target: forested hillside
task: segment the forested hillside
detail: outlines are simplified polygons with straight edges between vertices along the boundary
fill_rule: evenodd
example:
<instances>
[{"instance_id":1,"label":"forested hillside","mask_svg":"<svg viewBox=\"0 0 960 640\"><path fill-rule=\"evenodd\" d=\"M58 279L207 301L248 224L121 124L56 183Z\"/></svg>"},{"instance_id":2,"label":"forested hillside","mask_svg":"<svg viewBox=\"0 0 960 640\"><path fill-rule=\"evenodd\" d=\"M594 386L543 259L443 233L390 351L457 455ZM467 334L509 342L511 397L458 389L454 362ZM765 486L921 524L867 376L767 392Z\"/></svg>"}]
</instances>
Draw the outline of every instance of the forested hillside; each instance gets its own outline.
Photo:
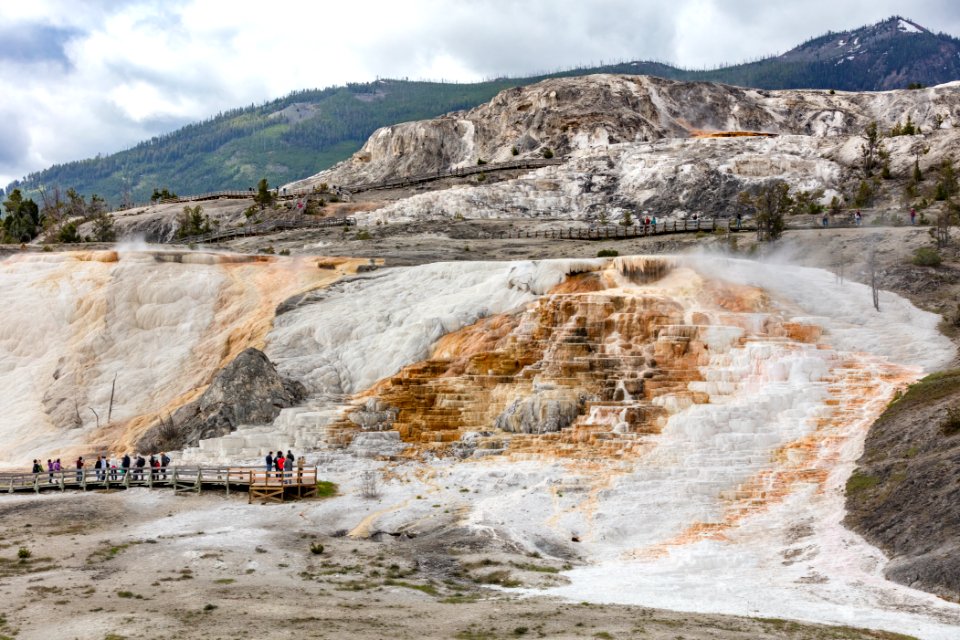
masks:
<instances>
[{"instance_id":1,"label":"forested hillside","mask_svg":"<svg viewBox=\"0 0 960 640\"><path fill-rule=\"evenodd\" d=\"M122 199L145 202L155 188L166 188L180 194L252 187L263 176L273 185L304 178L352 155L376 128L405 121L431 118L447 112L477 106L507 87L530 84L548 77L602 73L645 74L686 81L709 81L768 89L811 88L857 91L927 86L960 79L960 40L944 34L936 34L896 16L883 22L847 32L827 34L811 40L782 55L749 63L710 70L685 70L654 62L628 62L600 67L575 69L544 75L471 84L453 84L389 80L297 92L265 104L233 110L142 143L133 148L112 155L57 165L9 185L7 191L18 186L28 195L41 187L75 188L82 195L99 194L115 207Z\"/></svg>"}]
</instances>

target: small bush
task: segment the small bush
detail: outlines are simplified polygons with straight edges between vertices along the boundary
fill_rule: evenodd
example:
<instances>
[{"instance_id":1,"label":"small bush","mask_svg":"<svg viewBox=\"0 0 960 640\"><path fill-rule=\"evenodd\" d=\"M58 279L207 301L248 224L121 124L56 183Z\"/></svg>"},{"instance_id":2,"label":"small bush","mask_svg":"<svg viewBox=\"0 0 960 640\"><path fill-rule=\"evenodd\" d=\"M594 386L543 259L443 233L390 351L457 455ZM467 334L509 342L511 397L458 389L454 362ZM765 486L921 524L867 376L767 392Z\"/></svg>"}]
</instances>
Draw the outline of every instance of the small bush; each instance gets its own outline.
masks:
<instances>
[{"instance_id":1,"label":"small bush","mask_svg":"<svg viewBox=\"0 0 960 640\"><path fill-rule=\"evenodd\" d=\"M283 249L279 251L279 255L284 256L289 256L290 254L290 250L288 249Z\"/></svg>"},{"instance_id":2,"label":"small bush","mask_svg":"<svg viewBox=\"0 0 960 640\"><path fill-rule=\"evenodd\" d=\"M548 147L547 147L543 149L542 153L542 157L545 159L551 159L554 157L554 153L552 149Z\"/></svg>"},{"instance_id":3,"label":"small bush","mask_svg":"<svg viewBox=\"0 0 960 640\"><path fill-rule=\"evenodd\" d=\"M27 559L32 556L32 552L26 547L20 547L18 550L18 558L23 559Z\"/></svg>"},{"instance_id":4,"label":"small bush","mask_svg":"<svg viewBox=\"0 0 960 640\"><path fill-rule=\"evenodd\" d=\"M940 427L943 434L948 437L959 434L960 432L960 406L956 407L951 407L947 409L947 415Z\"/></svg>"},{"instance_id":5,"label":"small bush","mask_svg":"<svg viewBox=\"0 0 960 640\"><path fill-rule=\"evenodd\" d=\"M317 497L325 498L337 495L338 491L338 486L336 483L329 481L318 481L316 486L317 492Z\"/></svg>"},{"instance_id":6,"label":"small bush","mask_svg":"<svg viewBox=\"0 0 960 640\"><path fill-rule=\"evenodd\" d=\"M940 255L935 249L928 247L920 247L914 253L912 263L917 266L926 266L933 267L940 266L942 260Z\"/></svg>"},{"instance_id":7,"label":"small bush","mask_svg":"<svg viewBox=\"0 0 960 640\"><path fill-rule=\"evenodd\" d=\"M511 152L512 156L516 156L519 155L520 151L519 150L516 146L513 146L511 150Z\"/></svg>"},{"instance_id":8,"label":"small bush","mask_svg":"<svg viewBox=\"0 0 960 640\"><path fill-rule=\"evenodd\" d=\"M479 166L486 165L487 163L487 161L482 159L478 159L477 161L477 165Z\"/></svg>"},{"instance_id":9,"label":"small bush","mask_svg":"<svg viewBox=\"0 0 960 640\"><path fill-rule=\"evenodd\" d=\"M597 252L597 257L617 257L619 254L617 250L613 249L603 249Z\"/></svg>"},{"instance_id":10,"label":"small bush","mask_svg":"<svg viewBox=\"0 0 960 640\"><path fill-rule=\"evenodd\" d=\"M217 609L217 605L207 603L204 607L203 610L207 612Z\"/></svg>"},{"instance_id":11,"label":"small bush","mask_svg":"<svg viewBox=\"0 0 960 640\"><path fill-rule=\"evenodd\" d=\"M324 550L324 545L319 543L312 543L310 546L311 553L315 555L319 555L323 554Z\"/></svg>"}]
</instances>

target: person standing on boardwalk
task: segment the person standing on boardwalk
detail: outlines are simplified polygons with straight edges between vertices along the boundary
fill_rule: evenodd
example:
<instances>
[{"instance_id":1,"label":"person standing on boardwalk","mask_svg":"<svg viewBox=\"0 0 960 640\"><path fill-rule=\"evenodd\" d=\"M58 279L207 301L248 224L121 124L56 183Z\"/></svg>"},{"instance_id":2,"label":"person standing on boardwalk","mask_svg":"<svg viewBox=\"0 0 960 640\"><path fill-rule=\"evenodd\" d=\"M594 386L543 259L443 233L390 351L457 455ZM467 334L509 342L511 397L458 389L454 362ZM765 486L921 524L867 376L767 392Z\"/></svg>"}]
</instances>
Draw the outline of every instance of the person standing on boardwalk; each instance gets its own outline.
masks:
<instances>
[{"instance_id":1,"label":"person standing on boardwalk","mask_svg":"<svg viewBox=\"0 0 960 640\"><path fill-rule=\"evenodd\" d=\"M131 465L131 459L129 454L125 453L122 459L121 464L121 475L124 476L129 472Z\"/></svg>"},{"instance_id":2,"label":"person standing on boardwalk","mask_svg":"<svg viewBox=\"0 0 960 640\"><path fill-rule=\"evenodd\" d=\"M32 473L37 474L41 473L42 471L42 465L41 465L39 460L34 458L33 462Z\"/></svg>"},{"instance_id":3,"label":"person standing on boardwalk","mask_svg":"<svg viewBox=\"0 0 960 640\"><path fill-rule=\"evenodd\" d=\"M282 450L279 450L274 460L275 463L276 477L282 481L284 468L285 458L283 455Z\"/></svg>"},{"instance_id":4,"label":"person standing on boardwalk","mask_svg":"<svg viewBox=\"0 0 960 640\"><path fill-rule=\"evenodd\" d=\"M103 461L102 456L98 455L94 465L95 475L98 482L103 480L102 473L103 465Z\"/></svg>"},{"instance_id":5,"label":"person standing on boardwalk","mask_svg":"<svg viewBox=\"0 0 960 640\"><path fill-rule=\"evenodd\" d=\"M54 470L54 466L52 460L48 458L47 463L47 467L49 474L49 483L53 484L54 473L53 475Z\"/></svg>"},{"instance_id":6,"label":"person standing on boardwalk","mask_svg":"<svg viewBox=\"0 0 960 640\"><path fill-rule=\"evenodd\" d=\"M170 458L165 452L161 452L160 457L160 461L162 473L162 479L167 480L167 469L171 462Z\"/></svg>"},{"instance_id":7,"label":"person standing on boardwalk","mask_svg":"<svg viewBox=\"0 0 960 640\"><path fill-rule=\"evenodd\" d=\"M267 473L265 477L269 477L270 473L273 469L274 465L273 452L272 450L265 456L265 468Z\"/></svg>"},{"instance_id":8,"label":"person standing on boardwalk","mask_svg":"<svg viewBox=\"0 0 960 640\"><path fill-rule=\"evenodd\" d=\"M916 225L916 212L915 208L911 208L909 214L911 225Z\"/></svg>"},{"instance_id":9,"label":"person standing on boardwalk","mask_svg":"<svg viewBox=\"0 0 960 640\"><path fill-rule=\"evenodd\" d=\"M286 474L288 478L292 478L295 461L292 450L288 450L286 457L284 466L287 472Z\"/></svg>"},{"instance_id":10,"label":"person standing on boardwalk","mask_svg":"<svg viewBox=\"0 0 960 640\"><path fill-rule=\"evenodd\" d=\"M82 481L83 477L83 469L84 465L83 456L79 456L76 462L76 478L78 483Z\"/></svg>"},{"instance_id":11,"label":"person standing on boardwalk","mask_svg":"<svg viewBox=\"0 0 960 640\"><path fill-rule=\"evenodd\" d=\"M136 472L135 479L143 480L144 476L143 470L146 464L146 461L142 454L137 454L136 464Z\"/></svg>"}]
</instances>

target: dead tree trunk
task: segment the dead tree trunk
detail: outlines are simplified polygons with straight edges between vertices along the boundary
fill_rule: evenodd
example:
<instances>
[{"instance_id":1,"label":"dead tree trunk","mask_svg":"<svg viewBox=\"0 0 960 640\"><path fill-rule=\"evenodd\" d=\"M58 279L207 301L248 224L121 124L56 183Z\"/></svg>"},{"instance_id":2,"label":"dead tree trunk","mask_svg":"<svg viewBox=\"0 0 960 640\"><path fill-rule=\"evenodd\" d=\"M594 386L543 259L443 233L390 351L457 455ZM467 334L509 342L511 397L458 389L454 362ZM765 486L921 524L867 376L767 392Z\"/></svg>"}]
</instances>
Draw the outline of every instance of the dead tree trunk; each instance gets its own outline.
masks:
<instances>
[{"instance_id":1,"label":"dead tree trunk","mask_svg":"<svg viewBox=\"0 0 960 640\"><path fill-rule=\"evenodd\" d=\"M111 394L109 403L107 421L108 425L111 421L112 415L112 408L114 403L115 389L117 377L117 373L116 372L114 377L111 390Z\"/></svg>"},{"instance_id":2,"label":"dead tree trunk","mask_svg":"<svg viewBox=\"0 0 960 640\"><path fill-rule=\"evenodd\" d=\"M879 300L879 290L877 280L877 273L878 269L876 257L876 243L874 242L869 251L867 263L867 268L869 275L873 305L878 312L880 311Z\"/></svg>"}]
</instances>

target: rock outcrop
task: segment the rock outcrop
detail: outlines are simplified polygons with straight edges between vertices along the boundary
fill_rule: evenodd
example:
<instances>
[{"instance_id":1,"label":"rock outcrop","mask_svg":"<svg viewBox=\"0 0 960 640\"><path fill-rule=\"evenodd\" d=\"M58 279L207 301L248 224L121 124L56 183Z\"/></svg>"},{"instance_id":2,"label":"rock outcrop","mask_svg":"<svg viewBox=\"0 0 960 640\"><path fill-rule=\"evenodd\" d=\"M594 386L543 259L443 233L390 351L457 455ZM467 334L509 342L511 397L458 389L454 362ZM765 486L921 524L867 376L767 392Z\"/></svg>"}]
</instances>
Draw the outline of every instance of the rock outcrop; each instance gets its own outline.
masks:
<instances>
[{"instance_id":1,"label":"rock outcrop","mask_svg":"<svg viewBox=\"0 0 960 640\"><path fill-rule=\"evenodd\" d=\"M217 374L208 388L199 399L177 410L167 422L162 422L150 429L138 443L138 448L143 451L173 450L195 445L202 439L226 435L242 424L260 424L272 422L283 408L289 407L306 398L306 389L298 382L283 378L277 372L276 368L262 352L249 347Z\"/></svg>"},{"instance_id":2,"label":"rock outcrop","mask_svg":"<svg viewBox=\"0 0 960 640\"><path fill-rule=\"evenodd\" d=\"M894 91L879 93L834 93L810 90L764 91L710 83L687 83L646 76L595 75L576 78L553 78L533 85L505 90L488 103L464 112L455 112L439 118L384 127L373 134L360 151L343 163L293 185L365 183L442 170L527 157L539 157L546 148L561 156L593 148L677 138L681 139L733 133L761 133L823 137L860 136L868 123L875 120L884 131L909 118L925 131L952 127L960 106L960 94L954 84L916 91Z\"/></svg>"},{"instance_id":3,"label":"rock outcrop","mask_svg":"<svg viewBox=\"0 0 960 640\"><path fill-rule=\"evenodd\" d=\"M847 515L845 524L888 553L892 558L885 570L887 578L955 600L960 600L960 429L949 419L948 410L960 407L960 369L929 376L915 385L886 411L870 430L858 467L847 484Z\"/></svg>"},{"instance_id":4,"label":"rock outcrop","mask_svg":"<svg viewBox=\"0 0 960 640\"><path fill-rule=\"evenodd\" d=\"M406 123L379 129L352 158L290 187L307 187L321 184L360 185L488 163L541 157L548 152L564 158L564 165L542 168L517 178L492 184L477 176L473 184L415 195L358 217L361 224L441 218L542 217L595 220L603 214L614 219L624 211L648 210L661 218L692 215L727 215L740 192L774 179L787 181L794 190L819 191L822 205L836 197L852 199L863 176L861 150L867 125L876 121L882 134L909 119L924 133L884 138L892 179L875 186L876 201L902 207L903 189L918 158L924 172L960 151L960 128L953 128L960 113L960 93L957 83L922 90L873 93L841 93L809 90L763 91L709 83L685 83L644 76L595 75L577 78L559 78L503 91L486 105L431 120Z\"/></svg>"}]
</instances>

